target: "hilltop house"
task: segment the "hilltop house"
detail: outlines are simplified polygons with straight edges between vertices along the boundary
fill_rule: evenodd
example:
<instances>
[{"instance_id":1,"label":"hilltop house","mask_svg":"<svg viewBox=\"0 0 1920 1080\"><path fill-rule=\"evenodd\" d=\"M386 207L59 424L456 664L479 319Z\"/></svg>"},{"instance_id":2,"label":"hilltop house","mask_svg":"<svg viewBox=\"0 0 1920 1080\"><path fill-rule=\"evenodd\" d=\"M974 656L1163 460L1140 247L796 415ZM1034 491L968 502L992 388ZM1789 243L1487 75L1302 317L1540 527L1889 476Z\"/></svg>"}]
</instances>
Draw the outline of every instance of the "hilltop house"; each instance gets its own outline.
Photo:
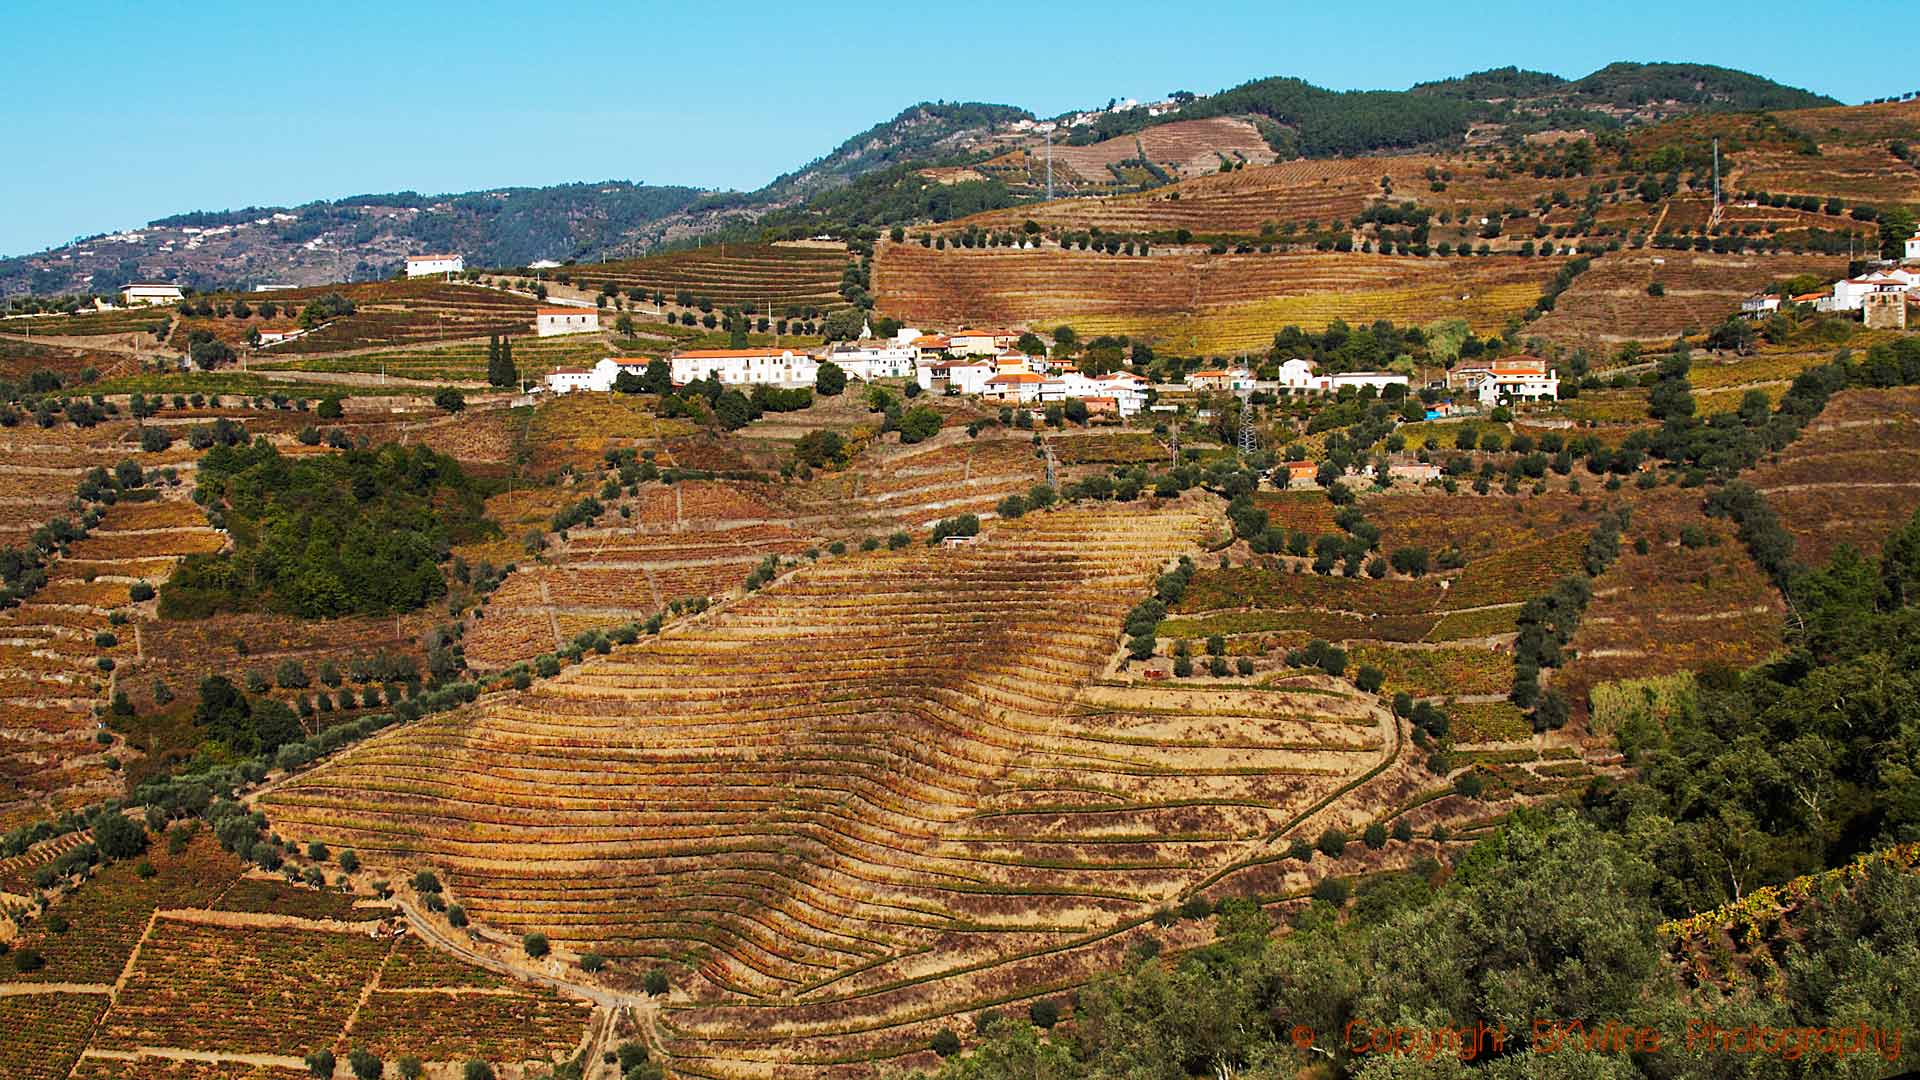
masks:
<instances>
[{"instance_id":1,"label":"hilltop house","mask_svg":"<svg viewBox=\"0 0 1920 1080\"><path fill-rule=\"evenodd\" d=\"M1542 358L1520 355L1483 362L1476 362L1454 368L1448 375L1448 388L1462 388L1478 399L1483 406L1492 406L1504 402L1557 400L1559 379Z\"/></svg>"},{"instance_id":2,"label":"hilltop house","mask_svg":"<svg viewBox=\"0 0 1920 1080\"><path fill-rule=\"evenodd\" d=\"M600 328L598 309L591 308L564 306L544 306L537 309L536 318L536 330L539 337L559 336L569 334L598 332Z\"/></svg>"},{"instance_id":3,"label":"hilltop house","mask_svg":"<svg viewBox=\"0 0 1920 1080\"><path fill-rule=\"evenodd\" d=\"M727 385L813 386L817 378L819 361L813 356L791 350L763 348L687 350L670 357L672 383L679 385L712 377Z\"/></svg>"},{"instance_id":4,"label":"hilltop house","mask_svg":"<svg viewBox=\"0 0 1920 1080\"><path fill-rule=\"evenodd\" d=\"M462 272L464 268L464 258L456 254L428 254L407 257L405 270L408 278L414 278Z\"/></svg>"},{"instance_id":5,"label":"hilltop house","mask_svg":"<svg viewBox=\"0 0 1920 1080\"><path fill-rule=\"evenodd\" d=\"M139 306L173 304L180 302L184 297L181 288L175 285L160 283L134 283L126 286L121 290L122 301L125 306Z\"/></svg>"},{"instance_id":6,"label":"hilltop house","mask_svg":"<svg viewBox=\"0 0 1920 1080\"><path fill-rule=\"evenodd\" d=\"M1905 241L1905 261L1912 262L1920 262L1920 231L1916 231L1916 235Z\"/></svg>"}]
</instances>

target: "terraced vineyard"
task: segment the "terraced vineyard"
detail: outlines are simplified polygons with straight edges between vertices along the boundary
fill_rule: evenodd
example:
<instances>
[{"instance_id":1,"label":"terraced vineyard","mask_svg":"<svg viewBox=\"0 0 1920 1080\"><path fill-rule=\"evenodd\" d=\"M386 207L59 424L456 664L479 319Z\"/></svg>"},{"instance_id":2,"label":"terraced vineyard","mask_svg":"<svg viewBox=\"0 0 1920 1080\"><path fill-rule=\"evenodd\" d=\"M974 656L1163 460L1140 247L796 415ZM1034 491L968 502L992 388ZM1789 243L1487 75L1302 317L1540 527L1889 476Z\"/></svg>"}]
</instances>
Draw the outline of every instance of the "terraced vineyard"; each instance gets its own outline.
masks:
<instances>
[{"instance_id":1,"label":"terraced vineyard","mask_svg":"<svg viewBox=\"0 0 1920 1080\"><path fill-rule=\"evenodd\" d=\"M1631 526L1618 561L1594 582L1594 595L1572 643L1575 659L1554 679L1578 714L1586 709L1589 689L1603 682L1719 667L1741 669L1760 662L1781 648L1786 613L1778 592L1754 563L1727 521L1707 518L1702 511L1703 497L1696 491L1665 488L1634 500ZM1633 540L1648 540L1648 554L1640 555ZM1688 531L1704 541L1690 545L1681 541Z\"/></svg>"},{"instance_id":2,"label":"terraced vineyard","mask_svg":"<svg viewBox=\"0 0 1920 1080\"><path fill-rule=\"evenodd\" d=\"M441 382L451 381L484 382L487 378L487 341L473 340L458 344L399 350L379 350L338 355L280 358L277 345L259 356L250 365L256 369L383 374L391 378ZM525 336L529 328L521 326L512 340L514 361L523 378L538 381L556 366L591 366L612 351L601 335L586 334L544 338Z\"/></svg>"},{"instance_id":3,"label":"terraced vineyard","mask_svg":"<svg viewBox=\"0 0 1920 1080\"><path fill-rule=\"evenodd\" d=\"M119 666L134 660L138 651L138 630L131 624L114 625L112 618L131 614L130 588L138 582L163 583L180 556L219 548L225 537L208 526L198 507L177 497L145 502L124 501L112 505L89 536L70 545L68 553L49 562L47 583L19 606L0 612L0 696L9 720L0 736L0 828L118 793L124 783L114 763L128 752L126 745L110 736L103 743L91 710L110 696Z\"/></svg>"},{"instance_id":4,"label":"terraced vineyard","mask_svg":"<svg viewBox=\"0 0 1920 1080\"><path fill-rule=\"evenodd\" d=\"M1882 542L1920 507L1920 388L1854 389L1837 394L1810 427L1775 459L1764 463L1744 477L1763 493L1795 541L1794 558L1808 566L1822 566L1843 543L1865 554L1877 553Z\"/></svg>"},{"instance_id":5,"label":"terraced vineyard","mask_svg":"<svg viewBox=\"0 0 1920 1080\"><path fill-rule=\"evenodd\" d=\"M1336 318L1363 324L1389 311L1397 322L1415 323L1460 316L1480 331L1497 328L1532 305L1559 265L1555 260L1508 257L1427 259L1346 253L1210 255L1161 252L1133 257L1058 249L939 249L906 243L881 245L875 261L874 280L879 309L900 318L940 325L976 322L1044 327L1070 322L1079 332L1131 334L1195 353L1263 347L1287 324L1318 331Z\"/></svg>"},{"instance_id":6,"label":"terraced vineyard","mask_svg":"<svg viewBox=\"0 0 1920 1080\"><path fill-rule=\"evenodd\" d=\"M1151 233L1185 228L1197 234L1257 235L1263 226L1315 222L1325 226L1337 219L1353 219L1380 194L1379 180L1383 174L1410 185L1434 159L1407 157L1361 160L1301 160L1219 174L1218 158L1213 156L1210 174L1151 191L1096 199L1061 200L974 215L941 225L943 231L975 226L996 231L1020 227L1028 219L1047 227L1080 230L1096 227L1113 232ZM1067 150L1056 148L1056 165Z\"/></svg>"},{"instance_id":7,"label":"terraced vineyard","mask_svg":"<svg viewBox=\"0 0 1920 1080\"><path fill-rule=\"evenodd\" d=\"M919 1060L932 1030L978 1008L1076 983L1149 933L1147 915L1192 890L1274 886L1286 870L1264 855L1266 838L1386 765L1396 740L1370 705L1336 692L1156 690L1088 683L1111 653L1121 616L1165 558L1194 544L1207 522L1177 503L1161 507L1063 511L996 525L988 542L961 549L914 548L827 560L656 640L590 660L533 690L387 734L262 797L278 830L357 849L371 864L438 867L474 918L511 935L539 929L562 950L599 951L623 965L669 964L679 985L662 1034L677 1071L712 1076L772 1076L776 1061L823 1068L835 1062Z\"/></svg>"},{"instance_id":8,"label":"terraced vineyard","mask_svg":"<svg viewBox=\"0 0 1920 1080\"><path fill-rule=\"evenodd\" d=\"M596 289L609 282L622 292L635 289L664 293L670 303L682 291L720 305L739 305L763 310L770 303L777 312L789 305L829 308L846 304L838 290L850 259L845 250L822 246L780 245L718 245L631 260L606 262L573 268L570 272L579 287Z\"/></svg>"},{"instance_id":9,"label":"terraced vineyard","mask_svg":"<svg viewBox=\"0 0 1920 1080\"><path fill-rule=\"evenodd\" d=\"M1614 343L1629 341L1669 341L1684 331L1700 332L1710 328L1738 310L1740 301L1774 283L1806 272L1830 279L1843 275L1847 268L1845 256L1801 255L1717 255L1709 253L1639 250L1601 258L1562 295L1555 309L1533 324L1535 331L1556 341ZM1648 286L1657 281L1664 287L1664 296L1648 296Z\"/></svg>"},{"instance_id":10,"label":"terraced vineyard","mask_svg":"<svg viewBox=\"0 0 1920 1080\"><path fill-rule=\"evenodd\" d=\"M363 1045L391 1061L410 1054L441 1070L474 1058L505 1066L572 1055L584 1044L591 1005L469 965L398 932L392 907L360 905L347 893L288 884L273 878L243 876L241 864L202 832L177 853L171 843L153 845L144 876L132 862L116 863L53 905L47 919L34 922L17 946L44 955L44 968L0 980L0 1017L14 1026L0 1046L0 1076L25 1078L83 1076L106 1080L221 1080L308 1075L302 1057L323 1048L344 1058L349 1048Z\"/></svg>"},{"instance_id":11,"label":"terraced vineyard","mask_svg":"<svg viewBox=\"0 0 1920 1080\"><path fill-rule=\"evenodd\" d=\"M339 293L357 305L355 313L332 320L313 332L267 348L262 357L278 357L423 344L430 342L482 338L492 334L525 335L532 333L536 303L532 299L492 289L454 283L422 280L318 287L275 293L277 302L300 305L327 293Z\"/></svg>"},{"instance_id":12,"label":"terraced vineyard","mask_svg":"<svg viewBox=\"0 0 1920 1080\"><path fill-rule=\"evenodd\" d=\"M707 480L648 486L623 504L632 517L605 516L598 527L572 530L542 566L522 566L495 594L467 639L468 658L479 665L502 667L565 643L581 631L646 619L672 602L740 592L749 573L767 556L791 559L836 540L856 541L863 532L881 536L902 527L920 528L944 516L990 512L1003 497L1045 481L1044 467L1026 442L1012 438L961 440L958 433L923 445L888 451L853 473L826 473L803 485Z\"/></svg>"}]
</instances>

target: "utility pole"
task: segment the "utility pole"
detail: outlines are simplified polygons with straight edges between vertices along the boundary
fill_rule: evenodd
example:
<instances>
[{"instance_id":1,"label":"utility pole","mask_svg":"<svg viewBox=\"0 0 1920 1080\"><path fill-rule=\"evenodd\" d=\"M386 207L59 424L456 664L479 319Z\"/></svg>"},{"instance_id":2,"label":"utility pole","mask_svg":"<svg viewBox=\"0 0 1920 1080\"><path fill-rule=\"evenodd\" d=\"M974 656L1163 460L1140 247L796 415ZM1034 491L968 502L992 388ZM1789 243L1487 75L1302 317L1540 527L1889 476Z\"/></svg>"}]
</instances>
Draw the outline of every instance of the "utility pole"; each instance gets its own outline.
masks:
<instances>
[{"instance_id":1,"label":"utility pole","mask_svg":"<svg viewBox=\"0 0 1920 1080\"><path fill-rule=\"evenodd\" d=\"M1050 201L1055 198L1053 171L1053 160L1051 136L1053 128L1050 124L1045 131L1046 155L1046 198Z\"/></svg>"},{"instance_id":2,"label":"utility pole","mask_svg":"<svg viewBox=\"0 0 1920 1080\"><path fill-rule=\"evenodd\" d=\"M1712 145L1713 151L1713 185L1714 207L1717 214L1721 206L1722 198L1721 194L1719 160L1718 138L1714 137Z\"/></svg>"}]
</instances>

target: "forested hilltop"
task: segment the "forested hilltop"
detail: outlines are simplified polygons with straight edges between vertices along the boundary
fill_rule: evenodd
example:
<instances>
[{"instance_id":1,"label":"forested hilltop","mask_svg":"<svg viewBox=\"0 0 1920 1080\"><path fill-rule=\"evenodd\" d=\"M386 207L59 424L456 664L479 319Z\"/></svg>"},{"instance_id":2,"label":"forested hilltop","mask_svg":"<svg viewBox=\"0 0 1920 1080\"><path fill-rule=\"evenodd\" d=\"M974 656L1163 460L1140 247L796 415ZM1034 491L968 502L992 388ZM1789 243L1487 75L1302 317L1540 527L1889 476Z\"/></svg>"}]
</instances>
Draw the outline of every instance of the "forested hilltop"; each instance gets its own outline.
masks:
<instances>
[{"instance_id":1,"label":"forested hilltop","mask_svg":"<svg viewBox=\"0 0 1920 1080\"><path fill-rule=\"evenodd\" d=\"M188 212L154 220L142 228L88 237L46 252L0 260L0 288L42 296L88 292L107 295L133 280L157 279L204 289L271 283L301 285L389 276L409 253L452 251L474 266L523 266L533 262L621 258L721 234L730 239L754 233L762 222L821 225L921 219L940 221L1036 198L1031 183L1016 191L991 174L952 182L921 175L929 167L960 170L1040 148L1043 138L1034 113L1006 104L922 102L842 142L836 149L751 193L617 181L427 195L411 191L322 200L295 206ZM1279 160L1460 147L1468 140L1517 140L1549 129L1608 131L1700 112L1798 108L1834 103L1831 99L1748 74L1704 65L1620 63L1575 81L1509 67L1401 90L1333 91L1290 77L1263 78L1209 96L1180 91L1160 106L1117 106L1059 118L1058 143L1077 147L1125 137L1130 148L1147 129L1212 119L1226 128L1201 134L1194 146L1202 160L1245 160L1236 129ZM1143 157L1141 180L1166 176Z\"/></svg>"}]
</instances>

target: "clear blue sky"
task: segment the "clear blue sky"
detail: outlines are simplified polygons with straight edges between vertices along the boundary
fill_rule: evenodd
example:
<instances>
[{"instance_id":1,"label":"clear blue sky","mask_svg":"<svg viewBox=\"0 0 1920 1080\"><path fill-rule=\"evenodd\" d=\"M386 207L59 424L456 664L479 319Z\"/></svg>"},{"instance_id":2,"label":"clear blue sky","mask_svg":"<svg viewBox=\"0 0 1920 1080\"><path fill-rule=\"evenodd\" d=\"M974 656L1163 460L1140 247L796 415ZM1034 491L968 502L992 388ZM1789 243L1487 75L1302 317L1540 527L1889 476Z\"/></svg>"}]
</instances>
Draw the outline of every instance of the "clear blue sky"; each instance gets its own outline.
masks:
<instances>
[{"instance_id":1,"label":"clear blue sky","mask_svg":"<svg viewBox=\"0 0 1920 1080\"><path fill-rule=\"evenodd\" d=\"M1267 75L1295 75L1331 88L1390 88L1510 63L1576 77L1615 59L1695 61L1740 68L1852 102L1914 89L1913 69L1864 59L1858 32L1822 27L1803 4L1531 3L1293 3L974 2L935 5L932 17L915 3L552 4L354 0L302 7L210 0L168 8L11 0L0 19L0 254L19 254L185 210L270 205L406 189L430 193L611 178L750 190L919 100L978 100L1019 105L1043 114L1180 89L1208 92ZM1865 50L1886 62L1900 50Z\"/></svg>"}]
</instances>

